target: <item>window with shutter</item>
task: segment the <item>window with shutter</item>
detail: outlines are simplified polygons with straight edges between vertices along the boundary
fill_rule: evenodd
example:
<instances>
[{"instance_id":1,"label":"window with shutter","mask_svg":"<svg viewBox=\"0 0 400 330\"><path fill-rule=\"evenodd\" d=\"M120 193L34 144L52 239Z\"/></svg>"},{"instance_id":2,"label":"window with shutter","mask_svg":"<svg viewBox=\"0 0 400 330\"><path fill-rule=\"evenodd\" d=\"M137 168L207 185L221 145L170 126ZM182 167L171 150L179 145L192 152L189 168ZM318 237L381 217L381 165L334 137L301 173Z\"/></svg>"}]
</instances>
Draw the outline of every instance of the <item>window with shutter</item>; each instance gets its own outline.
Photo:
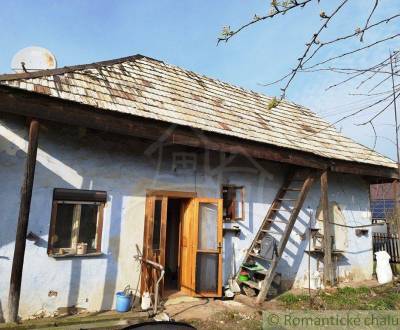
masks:
<instances>
[{"instance_id":1,"label":"window with shutter","mask_svg":"<svg viewBox=\"0 0 400 330\"><path fill-rule=\"evenodd\" d=\"M48 248L48 254L52 256L68 256L96 254L101 252L101 243L103 216L103 209L106 202L107 196L106 192L102 191L81 190L71 189L54 189L53 195L52 214L50 228Z\"/></svg>"}]
</instances>

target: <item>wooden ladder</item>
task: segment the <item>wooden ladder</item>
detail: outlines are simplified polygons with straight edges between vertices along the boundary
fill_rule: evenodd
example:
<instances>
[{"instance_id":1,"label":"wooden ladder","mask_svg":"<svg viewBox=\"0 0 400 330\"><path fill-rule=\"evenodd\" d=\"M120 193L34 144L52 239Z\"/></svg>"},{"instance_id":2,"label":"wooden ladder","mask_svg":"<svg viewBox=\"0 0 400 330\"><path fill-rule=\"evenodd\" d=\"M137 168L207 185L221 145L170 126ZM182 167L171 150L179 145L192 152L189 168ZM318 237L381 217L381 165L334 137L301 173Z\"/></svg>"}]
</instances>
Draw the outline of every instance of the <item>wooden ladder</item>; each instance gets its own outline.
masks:
<instances>
[{"instance_id":1,"label":"wooden ladder","mask_svg":"<svg viewBox=\"0 0 400 330\"><path fill-rule=\"evenodd\" d=\"M260 303L264 301L270 288L275 275L277 266L285 248L291 232L308 193L315 179L315 174L310 170L303 170L292 170L287 174L283 184L278 192L267 213L250 247L247 252L240 269L247 270L256 273L260 279L258 282L253 280L243 281L239 281L239 273L236 280L241 284L259 291L256 301ZM272 224L277 222L284 223L285 227L281 235L281 239L277 243L277 248L271 260L265 259L254 251L260 250L262 240L268 233L272 233L271 228ZM263 262L269 262L269 268L262 267L258 264L255 268L245 266L252 260L257 260ZM278 214L284 213L290 214L286 221L276 220Z\"/></svg>"}]
</instances>

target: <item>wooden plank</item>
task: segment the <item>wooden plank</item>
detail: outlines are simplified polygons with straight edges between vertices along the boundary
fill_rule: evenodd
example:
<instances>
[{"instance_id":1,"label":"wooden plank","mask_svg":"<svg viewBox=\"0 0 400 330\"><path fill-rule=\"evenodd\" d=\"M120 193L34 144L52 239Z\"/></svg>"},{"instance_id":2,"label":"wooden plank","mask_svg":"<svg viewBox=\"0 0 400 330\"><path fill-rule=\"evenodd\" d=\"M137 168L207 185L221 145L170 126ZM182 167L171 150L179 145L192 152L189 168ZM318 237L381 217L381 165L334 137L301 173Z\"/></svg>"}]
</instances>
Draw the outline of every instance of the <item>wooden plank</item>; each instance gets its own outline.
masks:
<instances>
[{"instance_id":1,"label":"wooden plank","mask_svg":"<svg viewBox=\"0 0 400 330\"><path fill-rule=\"evenodd\" d=\"M168 201L168 197L163 197L162 200L161 216L160 233L160 245L159 264L161 264L165 269L165 257L166 243L167 221L167 217ZM160 297L164 296L163 295L164 287L164 278L163 278L159 285L160 285L159 289Z\"/></svg>"},{"instance_id":2,"label":"wooden plank","mask_svg":"<svg viewBox=\"0 0 400 330\"><path fill-rule=\"evenodd\" d=\"M181 277L182 257L182 253L181 249L182 243L182 233L183 229L182 229L185 213L185 212L187 201L182 201L180 207L179 229L178 236L178 249L177 268L178 269L177 280L178 288L182 287L181 286Z\"/></svg>"},{"instance_id":3,"label":"wooden plank","mask_svg":"<svg viewBox=\"0 0 400 330\"><path fill-rule=\"evenodd\" d=\"M303 185L302 190L299 195L298 201L296 202L293 210L288 221L284 234L279 243L277 254L273 259L268 270L267 274L262 282L262 286L256 299L256 304L261 304L265 299L272 282L277 266L286 246L288 240L306 197L315 179L313 174L310 174L305 181Z\"/></svg>"},{"instance_id":4,"label":"wooden plank","mask_svg":"<svg viewBox=\"0 0 400 330\"><path fill-rule=\"evenodd\" d=\"M15 246L12 267L10 281L8 304L9 321L14 322L18 321L18 314L20 297L21 283L23 267L26 242L26 238L28 225L31 201L34 178L39 132L39 124L38 120L34 119L30 121L29 132L29 137L27 155L23 182L20 194L20 207L15 242Z\"/></svg>"},{"instance_id":5,"label":"wooden plank","mask_svg":"<svg viewBox=\"0 0 400 330\"><path fill-rule=\"evenodd\" d=\"M197 197L197 192L176 191L165 190L146 190L146 192L148 195L159 196L166 196L170 198L193 198Z\"/></svg>"},{"instance_id":6,"label":"wooden plank","mask_svg":"<svg viewBox=\"0 0 400 330\"><path fill-rule=\"evenodd\" d=\"M193 247L193 236L192 234L194 225L193 220L194 222L194 201L192 198L185 206L184 216L182 220L182 230L180 250L181 250L181 267L180 271L181 287L181 291L189 295L194 295L194 287L192 281L192 271L194 262L192 253Z\"/></svg>"},{"instance_id":7,"label":"wooden plank","mask_svg":"<svg viewBox=\"0 0 400 330\"><path fill-rule=\"evenodd\" d=\"M218 297L222 297L222 267L223 263L222 256L223 234L223 201L222 199L218 199L218 211L217 228L217 232L218 248L217 246L218 252L218 286L217 295Z\"/></svg>"},{"instance_id":8,"label":"wooden plank","mask_svg":"<svg viewBox=\"0 0 400 330\"><path fill-rule=\"evenodd\" d=\"M190 236L191 234L190 242L191 240L191 248L190 255L192 260L191 279L191 286L193 289L193 295L197 295L198 293L196 289L196 276L197 256L198 240L199 218L199 205L198 198L194 198L196 199L193 199L194 203L193 210L194 210L193 215L191 230Z\"/></svg>"},{"instance_id":9,"label":"wooden plank","mask_svg":"<svg viewBox=\"0 0 400 330\"><path fill-rule=\"evenodd\" d=\"M183 145L199 148L205 148L210 150L221 151L233 154L241 154L248 157L263 159L301 166L323 169L328 167L328 163L321 158L312 156L304 152L275 146L262 143L252 142L237 138L210 133L202 131L197 131L193 129L191 132L182 132L174 131L173 138L173 143Z\"/></svg>"},{"instance_id":10,"label":"wooden plank","mask_svg":"<svg viewBox=\"0 0 400 330\"><path fill-rule=\"evenodd\" d=\"M383 167L372 165L353 162L349 162L337 160L333 160L328 168L332 172L345 173L364 176L371 177L371 183L379 183L390 182L394 179L399 179L399 174L396 168L391 168ZM382 180L379 178L385 178L388 180Z\"/></svg>"},{"instance_id":11,"label":"wooden plank","mask_svg":"<svg viewBox=\"0 0 400 330\"><path fill-rule=\"evenodd\" d=\"M237 154L242 154L246 156L319 169L326 169L330 167L330 171L356 174L380 178L400 178L396 168L387 168L379 166L329 159L301 151L241 139L229 136L196 130L182 126L115 112L100 110L95 107L79 104L75 102L63 100L44 95L40 95L6 86L0 86L0 100L1 106L0 111L4 112L77 126L85 127L123 135L139 137L154 140L161 140L171 143Z\"/></svg>"},{"instance_id":12,"label":"wooden plank","mask_svg":"<svg viewBox=\"0 0 400 330\"><path fill-rule=\"evenodd\" d=\"M334 232L331 224L329 208L328 189L328 171L324 171L321 176L321 203L323 215L324 237L323 236L324 256L324 286L330 286L334 285L333 267L332 260L332 248L333 234Z\"/></svg>"},{"instance_id":13,"label":"wooden plank","mask_svg":"<svg viewBox=\"0 0 400 330\"><path fill-rule=\"evenodd\" d=\"M155 197L146 195L145 217L144 234L143 245L143 249L142 253L143 255L143 259L151 258L150 254L151 252L150 248L152 240L152 234L154 211L154 205ZM151 282L151 275L150 268L144 263L142 263L141 270L141 293L142 295L145 291L149 292L151 287L150 280Z\"/></svg>"}]
</instances>

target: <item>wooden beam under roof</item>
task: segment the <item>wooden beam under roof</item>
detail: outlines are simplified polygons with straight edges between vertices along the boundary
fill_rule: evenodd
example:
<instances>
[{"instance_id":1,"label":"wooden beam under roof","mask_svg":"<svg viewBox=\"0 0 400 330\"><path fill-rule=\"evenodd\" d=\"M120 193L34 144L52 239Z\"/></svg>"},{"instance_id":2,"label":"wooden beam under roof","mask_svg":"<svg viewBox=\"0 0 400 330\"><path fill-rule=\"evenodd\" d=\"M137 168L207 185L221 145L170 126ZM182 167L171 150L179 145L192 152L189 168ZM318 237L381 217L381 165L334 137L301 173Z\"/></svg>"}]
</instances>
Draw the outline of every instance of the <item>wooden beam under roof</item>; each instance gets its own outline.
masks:
<instances>
[{"instance_id":1,"label":"wooden beam under roof","mask_svg":"<svg viewBox=\"0 0 400 330\"><path fill-rule=\"evenodd\" d=\"M285 148L219 134L207 132L169 123L111 111L100 110L98 108L34 93L6 86L0 86L0 112L9 113L77 126L85 127L107 132L128 136L138 137L167 143L176 144L218 151L241 154L253 158L262 159L323 170L328 169L333 172L354 174L369 177L378 180L396 179L400 176L395 168L329 159L306 152Z\"/></svg>"}]
</instances>

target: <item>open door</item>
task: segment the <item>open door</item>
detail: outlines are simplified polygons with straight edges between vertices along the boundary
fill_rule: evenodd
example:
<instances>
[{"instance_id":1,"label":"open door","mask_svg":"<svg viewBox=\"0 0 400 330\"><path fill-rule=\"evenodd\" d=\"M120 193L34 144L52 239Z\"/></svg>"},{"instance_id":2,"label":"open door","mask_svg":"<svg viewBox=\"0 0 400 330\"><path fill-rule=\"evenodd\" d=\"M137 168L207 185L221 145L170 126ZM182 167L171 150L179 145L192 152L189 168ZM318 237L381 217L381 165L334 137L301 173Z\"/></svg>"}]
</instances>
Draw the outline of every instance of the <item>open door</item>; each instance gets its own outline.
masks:
<instances>
[{"instance_id":1,"label":"open door","mask_svg":"<svg viewBox=\"0 0 400 330\"><path fill-rule=\"evenodd\" d=\"M164 265L165 263L165 253L166 231L167 212L168 198L164 196L147 196L146 200L145 219L145 226L143 250L143 258ZM145 291L150 292L154 292L155 284L160 275L160 271L144 263L142 265L141 290L141 294ZM160 284L160 294L162 294L163 288L163 281Z\"/></svg>"},{"instance_id":2,"label":"open door","mask_svg":"<svg viewBox=\"0 0 400 330\"><path fill-rule=\"evenodd\" d=\"M193 232L194 234L194 215L195 199L191 199L184 204L181 211L182 215L182 219L180 233L181 231L180 244L180 291L191 296L195 295L195 289L193 284L194 272L193 251L194 247Z\"/></svg>"},{"instance_id":3,"label":"open door","mask_svg":"<svg viewBox=\"0 0 400 330\"><path fill-rule=\"evenodd\" d=\"M196 296L211 297L218 297L222 296L222 199L208 198L194 198L193 235L193 255L192 253L193 267L192 286Z\"/></svg>"},{"instance_id":4,"label":"open door","mask_svg":"<svg viewBox=\"0 0 400 330\"><path fill-rule=\"evenodd\" d=\"M179 269L179 275L178 286L181 291L191 296L218 297L222 295L222 199L188 197L182 202L180 210L179 247L178 263ZM168 196L147 195L146 203L143 257L165 266L165 257L167 222ZM161 273L146 264L142 264L141 293L145 291L154 292L155 284ZM162 294L164 284L163 281L160 285L160 293Z\"/></svg>"}]
</instances>

